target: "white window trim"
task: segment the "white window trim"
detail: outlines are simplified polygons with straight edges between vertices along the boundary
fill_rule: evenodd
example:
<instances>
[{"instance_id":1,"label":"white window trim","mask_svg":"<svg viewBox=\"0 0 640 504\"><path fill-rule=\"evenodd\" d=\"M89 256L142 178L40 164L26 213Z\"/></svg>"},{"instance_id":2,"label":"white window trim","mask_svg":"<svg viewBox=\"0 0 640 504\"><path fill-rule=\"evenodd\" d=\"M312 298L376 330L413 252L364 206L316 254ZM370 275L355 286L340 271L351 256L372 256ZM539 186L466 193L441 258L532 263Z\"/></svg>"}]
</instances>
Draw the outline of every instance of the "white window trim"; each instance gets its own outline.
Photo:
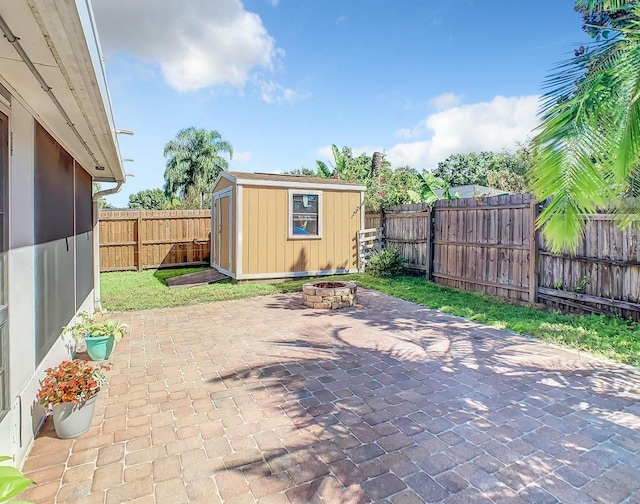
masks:
<instances>
[{"instance_id":1,"label":"white window trim","mask_svg":"<svg viewBox=\"0 0 640 504\"><path fill-rule=\"evenodd\" d=\"M288 221L289 239L302 240L311 240L322 239L323 235L323 204L322 191L314 190L309 190L302 188L297 189L289 189L288 194L288 198L289 202L287 215L288 217ZM314 195L318 196L318 235L302 235L293 233L293 195Z\"/></svg>"}]
</instances>

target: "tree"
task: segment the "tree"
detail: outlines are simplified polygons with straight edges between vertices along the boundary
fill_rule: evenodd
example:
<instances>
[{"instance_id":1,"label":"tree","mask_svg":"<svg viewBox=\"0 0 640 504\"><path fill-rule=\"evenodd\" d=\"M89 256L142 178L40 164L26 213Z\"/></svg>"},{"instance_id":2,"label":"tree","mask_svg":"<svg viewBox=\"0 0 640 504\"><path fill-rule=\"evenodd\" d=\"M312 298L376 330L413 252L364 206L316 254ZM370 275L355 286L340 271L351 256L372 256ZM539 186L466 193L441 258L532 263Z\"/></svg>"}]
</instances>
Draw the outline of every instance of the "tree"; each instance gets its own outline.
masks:
<instances>
[{"instance_id":1,"label":"tree","mask_svg":"<svg viewBox=\"0 0 640 504\"><path fill-rule=\"evenodd\" d=\"M218 131L210 131L190 127L179 132L174 139L167 143L164 150L164 155L167 160L166 164L164 192L169 199L178 195L184 200L194 201L198 208L205 208L209 201L208 193L213 182L220 172L228 168L228 161L220 155L227 152L231 160L233 153L233 146L227 141L222 139Z\"/></svg>"},{"instance_id":2,"label":"tree","mask_svg":"<svg viewBox=\"0 0 640 504\"><path fill-rule=\"evenodd\" d=\"M486 186L488 184L487 173L491 167L495 156L494 152L481 152L479 153L457 154L449 156L444 162L439 162L437 167L432 171L433 175L442 179L451 186L477 184Z\"/></svg>"},{"instance_id":3,"label":"tree","mask_svg":"<svg viewBox=\"0 0 640 504\"><path fill-rule=\"evenodd\" d=\"M284 174L296 175L311 176L318 176L317 172L311 169L304 167L300 167L302 168L294 169L289 171L285 171Z\"/></svg>"},{"instance_id":4,"label":"tree","mask_svg":"<svg viewBox=\"0 0 640 504\"><path fill-rule=\"evenodd\" d=\"M452 155L444 161L439 163L433 174L442 179L450 186L467 185L477 184L496 188L515 193L523 193L528 191L527 177L533 165L535 149L531 141L516 144L516 151L506 150L498 153L489 151L484 151L479 153L457 154Z\"/></svg>"},{"instance_id":5,"label":"tree","mask_svg":"<svg viewBox=\"0 0 640 504\"><path fill-rule=\"evenodd\" d=\"M163 190L158 188L159 189L148 189L140 191L134 194L129 195L129 200L128 207L130 208L146 210L160 210L165 209L168 203L168 200Z\"/></svg>"},{"instance_id":6,"label":"tree","mask_svg":"<svg viewBox=\"0 0 640 504\"><path fill-rule=\"evenodd\" d=\"M640 143L640 4L637 0L579 0L575 8L583 14L584 29L594 42L590 49L582 46L575 51L574 58L562 63L546 81L549 91L544 95L540 113L542 120L535 142L538 151L531 179L537 199L549 201L537 220L547 241L555 252L576 250L584 234L585 222L583 215L596 213L599 207L614 206L613 210L624 211L629 215L622 223L627 224L640 215L640 174L639 169Z\"/></svg>"},{"instance_id":7,"label":"tree","mask_svg":"<svg viewBox=\"0 0 640 504\"><path fill-rule=\"evenodd\" d=\"M376 176L367 178L365 182L367 188L365 194L365 205L368 210L377 211L382 208L386 208L390 206L408 203L416 203L427 201L423 196L423 183L427 183L431 188L436 189L444 188L447 183L427 172L420 174L413 168L408 166L394 169L387 165L377 172Z\"/></svg>"},{"instance_id":8,"label":"tree","mask_svg":"<svg viewBox=\"0 0 640 504\"><path fill-rule=\"evenodd\" d=\"M515 152L506 151L496 154L487 175L488 186L514 193L525 193L530 191L527 178L533 167L535 155L535 148L531 140L524 143L518 143Z\"/></svg>"}]
</instances>

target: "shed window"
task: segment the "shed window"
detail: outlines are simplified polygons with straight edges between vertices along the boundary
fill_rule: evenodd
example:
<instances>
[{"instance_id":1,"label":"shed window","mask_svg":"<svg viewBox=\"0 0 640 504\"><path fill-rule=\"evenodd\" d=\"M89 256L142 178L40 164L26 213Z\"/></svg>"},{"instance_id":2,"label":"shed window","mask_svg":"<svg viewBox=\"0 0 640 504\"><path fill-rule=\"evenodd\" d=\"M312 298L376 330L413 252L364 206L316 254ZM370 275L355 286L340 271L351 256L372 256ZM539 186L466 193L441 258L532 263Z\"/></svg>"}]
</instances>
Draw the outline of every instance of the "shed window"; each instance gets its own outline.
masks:
<instances>
[{"instance_id":1,"label":"shed window","mask_svg":"<svg viewBox=\"0 0 640 504\"><path fill-rule=\"evenodd\" d=\"M321 220L322 210L322 193L319 191L307 191L289 190L289 234L290 238L319 238L322 234L322 224Z\"/></svg>"}]
</instances>

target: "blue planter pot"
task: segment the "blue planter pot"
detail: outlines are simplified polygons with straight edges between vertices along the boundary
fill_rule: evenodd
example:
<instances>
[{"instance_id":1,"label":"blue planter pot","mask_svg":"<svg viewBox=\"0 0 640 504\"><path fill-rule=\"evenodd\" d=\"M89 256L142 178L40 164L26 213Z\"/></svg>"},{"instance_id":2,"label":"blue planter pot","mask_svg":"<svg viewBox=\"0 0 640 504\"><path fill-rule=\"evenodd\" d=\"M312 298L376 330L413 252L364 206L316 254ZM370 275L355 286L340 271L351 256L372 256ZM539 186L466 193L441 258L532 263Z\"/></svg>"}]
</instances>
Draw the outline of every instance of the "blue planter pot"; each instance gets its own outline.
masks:
<instances>
[{"instance_id":1,"label":"blue planter pot","mask_svg":"<svg viewBox=\"0 0 640 504\"><path fill-rule=\"evenodd\" d=\"M87 352L91 359L95 361L99 361L106 360L110 355L113 349L115 341L113 336L102 336L98 337L86 337L85 341Z\"/></svg>"}]
</instances>

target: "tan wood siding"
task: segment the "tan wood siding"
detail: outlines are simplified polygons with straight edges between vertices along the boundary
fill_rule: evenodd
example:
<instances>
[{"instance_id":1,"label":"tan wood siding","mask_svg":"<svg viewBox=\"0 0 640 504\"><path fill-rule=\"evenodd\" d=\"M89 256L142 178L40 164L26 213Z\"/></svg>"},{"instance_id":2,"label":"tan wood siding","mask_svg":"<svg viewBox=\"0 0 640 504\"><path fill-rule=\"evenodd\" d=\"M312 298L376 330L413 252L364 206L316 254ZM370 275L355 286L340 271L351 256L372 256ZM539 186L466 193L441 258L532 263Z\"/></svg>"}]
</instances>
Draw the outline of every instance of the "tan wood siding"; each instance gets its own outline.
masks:
<instances>
[{"instance_id":1,"label":"tan wood siding","mask_svg":"<svg viewBox=\"0 0 640 504\"><path fill-rule=\"evenodd\" d=\"M243 256L242 275L259 275L357 268L356 234L360 227L360 191L322 190L322 238L289 239L289 189L274 187L244 186L242 212Z\"/></svg>"}]
</instances>

